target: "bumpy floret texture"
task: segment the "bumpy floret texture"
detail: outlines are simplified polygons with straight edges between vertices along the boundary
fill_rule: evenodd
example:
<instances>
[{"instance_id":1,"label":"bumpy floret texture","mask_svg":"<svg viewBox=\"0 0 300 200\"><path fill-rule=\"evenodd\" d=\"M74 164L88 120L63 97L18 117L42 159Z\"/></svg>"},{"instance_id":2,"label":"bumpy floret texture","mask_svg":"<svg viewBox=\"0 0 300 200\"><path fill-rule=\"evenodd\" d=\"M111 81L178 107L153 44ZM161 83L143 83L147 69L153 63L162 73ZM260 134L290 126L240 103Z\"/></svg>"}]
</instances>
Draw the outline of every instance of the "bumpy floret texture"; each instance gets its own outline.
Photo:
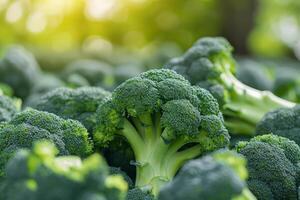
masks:
<instances>
[{"instance_id":1,"label":"bumpy floret texture","mask_svg":"<svg viewBox=\"0 0 300 200\"><path fill-rule=\"evenodd\" d=\"M45 139L50 140L56 144L59 150L61 155L76 155L84 157L90 154L93 146L88 136L88 132L79 122L72 120L65 120L53 114L32 109L28 109L15 115L11 120L0 127L0 175L3 175L3 170L6 163L11 156L20 148L30 148L36 140Z\"/></svg>"},{"instance_id":2,"label":"bumpy floret texture","mask_svg":"<svg viewBox=\"0 0 300 200\"><path fill-rule=\"evenodd\" d=\"M100 88L92 87L82 87L77 89L61 88L56 89L47 93L43 96L40 99L33 107L39 110L46 111L57 115L65 119L72 119L77 120L83 124L87 128L90 133L96 125L96 111L99 105L102 104L105 100L111 96L110 92L104 90Z\"/></svg>"},{"instance_id":3,"label":"bumpy floret texture","mask_svg":"<svg viewBox=\"0 0 300 200\"><path fill-rule=\"evenodd\" d=\"M6 83L8 85L12 88L16 96L24 98L29 94L31 89L35 82L35 81L39 74L39 67L35 59L32 54L28 52L24 49L20 47L15 47L8 50L6 54L0 61L0 82Z\"/></svg>"},{"instance_id":4,"label":"bumpy floret texture","mask_svg":"<svg viewBox=\"0 0 300 200\"><path fill-rule=\"evenodd\" d=\"M129 190L126 197L126 200L154 200L154 198L151 194L147 194L147 193L142 191L142 190L138 188L134 188L134 189Z\"/></svg>"},{"instance_id":5,"label":"bumpy floret texture","mask_svg":"<svg viewBox=\"0 0 300 200\"><path fill-rule=\"evenodd\" d=\"M296 143L286 138L270 134L255 137L248 142L240 142L237 146L237 151L246 157L248 161L249 179L249 188L259 200L268 200L297 199L297 186L299 185L300 153L300 148Z\"/></svg>"},{"instance_id":6,"label":"bumpy floret texture","mask_svg":"<svg viewBox=\"0 0 300 200\"><path fill-rule=\"evenodd\" d=\"M2 95L0 95L0 122L5 122L10 120L19 110L20 109L18 105L17 106L17 102L9 97Z\"/></svg>"},{"instance_id":7,"label":"bumpy floret texture","mask_svg":"<svg viewBox=\"0 0 300 200\"><path fill-rule=\"evenodd\" d=\"M270 112L266 114L263 118L258 124L256 128L256 134L263 135L261 134L269 133L273 133L273 134L288 138L291 140L295 141L299 146L300 144L300 139L299 135L300 127L300 106L296 106L293 108L281 108Z\"/></svg>"},{"instance_id":8,"label":"bumpy floret texture","mask_svg":"<svg viewBox=\"0 0 300 200\"><path fill-rule=\"evenodd\" d=\"M193 200L206 200L215 199L219 200L242 199L255 199L251 193L246 194L247 189L246 184L244 181L247 177L246 162L244 158L234 152L228 151L220 151L196 160L190 161L183 167L175 178L160 191L158 200L180 200L184 199Z\"/></svg>"},{"instance_id":9,"label":"bumpy floret texture","mask_svg":"<svg viewBox=\"0 0 300 200\"><path fill-rule=\"evenodd\" d=\"M107 165L100 155L95 154L83 160L78 157L73 156L55 157L58 151L53 144L46 141L40 141L34 144L33 150L19 150L13 158L9 162L6 169L6 175L2 181L0 189L1 193L0 200L19 200L23 199L34 200L93 200L99 199L112 200L125 200L127 189L127 185L121 176L115 175L109 175L109 171Z\"/></svg>"}]
</instances>

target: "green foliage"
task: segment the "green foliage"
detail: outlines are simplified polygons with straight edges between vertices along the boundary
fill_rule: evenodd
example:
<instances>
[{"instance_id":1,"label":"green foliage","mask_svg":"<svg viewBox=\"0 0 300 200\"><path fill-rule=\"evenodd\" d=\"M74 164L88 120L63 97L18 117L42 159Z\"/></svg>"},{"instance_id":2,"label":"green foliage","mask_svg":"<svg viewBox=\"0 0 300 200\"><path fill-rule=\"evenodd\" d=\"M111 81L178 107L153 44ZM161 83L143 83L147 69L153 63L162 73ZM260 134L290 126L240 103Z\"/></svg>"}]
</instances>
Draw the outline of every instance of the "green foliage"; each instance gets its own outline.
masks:
<instances>
[{"instance_id":1,"label":"green foliage","mask_svg":"<svg viewBox=\"0 0 300 200\"><path fill-rule=\"evenodd\" d=\"M226 125L232 133L245 134L254 134L256 123L268 112L277 108L284 107L293 107L295 104L282 99L274 95L270 92L257 90L246 85L235 78L235 62L231 54L233 48L225 38L208 38L199 39L183 56L171 60L166 66L166 68L172 69L181 74L186 78L194 85L207 88L215 97L218 101L225 119Z\"/></svg>"},{"instance_id":2,"label":"green foliage","mask_svg":"<svg viewBox=\"0 0 300 200\"><path fill-rule=\"evenodd\" d=\"M1 200L19 200L23 199L38 200L42 199L47 200L93 200L97 199L116 200L124 200L127 192L127 185L121 176L115 175L109 175L109 171L105 162L101 156L96 154L92 155L84 160L81 160L79 157L71 156L56 157L58 151L53 144L47 141L40 141L34 143L32 150L19 150L13 158L8 163L6 170L6 175L2 181L1 186Z\"/></svg>"},{"instance_id":3,"label":"green foliage","mask_svg":"<svg viewBox=\"0 0 300 200\"><path fill-rule=\"evenodd\" d=\"M256 198L249 191L244 181L247 177L246 160L238 154L227 150L215 152L200 159L189 161L180 171L177 176L160 191L158 200L183 200L181 199L196 200L200 199L203 200L217 199L236 200L255 200Z\"/></svg>"},{"instance_id":4,"label":"green foliage","mask_svg":"<svg viewBox=\"0 0 300 200\"><path fill-rule=\"evenodd\" d=\"M16 151L21 148L31 148L34 142L41 139L47 139L51 141L56 145L61 155L75 155L84 157L88 155L92 152L93 145L88 137L88 132L79 122L72 120L65 120L53 114L32 109L28 109L15 115L11 120L0 127L0 175L3 175L3 170L9 158L11 158Z\"/></svg>"},{"instance_id":5,"label":"green foliage","mask_svg":"<svg viewBox=\"0 0 300 200\"><path fill-rule=\"evenodd\" d=\"M72 119L77 120L83 124L87 128L89 132L92 132L94 127L96 126L96 111L99 105L105 102L105 100L111 96L110 92L108 92L100 88L92 87L83 87L75 89L63 88L63 87L51 91L42 96L36 103L36 104L32 106L38 110L45 111L55 114L65 119Z\"/></svg>"},{"instance_id":6,"label":"green foliage","mask_svg":"<svg viewBox=\"0 0 300 200\"><path fill-rule=\"evenodd\" d=\"M249 171L249 188L258 199L263 200L297 199L297 187L299 184L300 148L295 142L283 137L272 135L263 135L252 138L249 142L241 142L236 146L237 151L246 157L248 161L247 167Z\"/></svg>"},{"instance_id":7,"label":"green foliage","mask_svg":"<svg viewBox=\"0 0 300 200\"><path fill-rule=\"evenodd\" d=\"M155 196L162 185L173 177L185 161L196 157L208 151L212 151L229 145L229 136L227 131L224 126L222 115L219 110L218 103L209 92L202 88L190 86L190 83L181 76L173 71L165 69L158 70L150 70L126 81L116 88L112 93L112 97L100 106L97 113L98 117L97 125L93 136L96 146L100 147L107 146L119 136L123 136L128 141L135 155L135 164L137 169L136 182L136 186L140 188L149 188ZM183 148L184 150L178 151Z\"/></svg>"}]
</instances>

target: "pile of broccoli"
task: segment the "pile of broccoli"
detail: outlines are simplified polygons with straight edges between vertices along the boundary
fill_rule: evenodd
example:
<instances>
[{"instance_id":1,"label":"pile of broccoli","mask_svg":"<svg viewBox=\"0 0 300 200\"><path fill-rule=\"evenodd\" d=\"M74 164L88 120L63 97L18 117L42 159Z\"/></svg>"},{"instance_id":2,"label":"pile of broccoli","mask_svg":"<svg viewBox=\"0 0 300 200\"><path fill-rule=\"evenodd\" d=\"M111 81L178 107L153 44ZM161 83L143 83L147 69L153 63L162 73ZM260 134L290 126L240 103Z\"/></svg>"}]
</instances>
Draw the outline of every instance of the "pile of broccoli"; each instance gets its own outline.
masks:
<instances>
[{"instance_id":1,"label":"pile of broccoli","mask_svg":"<svg viewBox=\"0 0 300 200\"><path fill-rule=\"evenodd\" d=\"M161 68L144 71L120 63L114 68L109 64L93 59L80 59L72 62L59 72L44 72L31 53L20 47L11 48L0 60L0 200L196 200L295 200L300 198L300 108L297 104L298 100L296 88L300 87L297 77L290 81L283 78L264 79L268 70L260 68L251 68L258 62L236 62L232 54L233 48L225 38L201 38L180 57L172 59Z\"/></svg>"}]
</instances>

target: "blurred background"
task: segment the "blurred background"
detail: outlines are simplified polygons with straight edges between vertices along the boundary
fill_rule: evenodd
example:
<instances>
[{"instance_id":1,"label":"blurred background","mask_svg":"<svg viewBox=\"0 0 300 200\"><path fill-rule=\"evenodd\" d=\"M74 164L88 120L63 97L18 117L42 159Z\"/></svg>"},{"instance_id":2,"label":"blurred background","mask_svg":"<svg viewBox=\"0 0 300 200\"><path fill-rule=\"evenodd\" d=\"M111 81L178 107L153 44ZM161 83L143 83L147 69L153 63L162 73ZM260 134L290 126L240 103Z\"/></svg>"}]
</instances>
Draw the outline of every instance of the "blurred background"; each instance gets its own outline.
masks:
<instances>
[{"instance_id":1,"label":"blurred background","mask_svg":"<svg viewBox=\"0 0 300 200\"><path fill-rule=\"evenodd\" d=\"M238 65L237 76L240 80L253 87L263 90L270 90L282 97L300 102L300 66L299 62L300 56L300 0L294 0L162 0L0 0L0 62L5 66L15 66L17 72L9 72L0 71L0 82L4 83L11 87L19 97L33 99L49 90L66 84L70 87L90 86L100 86L110 90L125 80L147 69L161 67L170 59L180 55L194 43L198 38L206 36L222 36L228 39L235 49L234 53ZM17 78L18 66L24 65L24 59L32 69L41 69L50 73L37 79L27 76L33 72L25 72ZM27 90L18 92L18 88L24 88L24 83L16 84L12 80L19 80L21 76L31 81ZM37 62L36 66L31 66L35 62L19 50L21 46L33 54ZM18 59L23 61L13 65L4 64ZM35 97L26 97L33 91Z\"/></svg>"},{"instance_id":2,"label":"blurred background","mask_svg":"<svg viewBox=\"0 0 300 200\"><path fill-rule=\"evenodd\" d=\"M281 57L300 58L300 29L299 25L300 19L300 1L296 0L192 0L185 1L181 0L58 0L0 0L0 53L5 52L6 48L13 44L21 44L32 51L37 57L43 67L52 70L63 67L64 64L75 57L96 57L111 62L125 62L131 60L141 60L146 65L160 65L171 57L178 55L193 44L200 36L224 36L235 46L235 54L244 55L252 55L264 57Z\"/></svg>"}]
</instances>

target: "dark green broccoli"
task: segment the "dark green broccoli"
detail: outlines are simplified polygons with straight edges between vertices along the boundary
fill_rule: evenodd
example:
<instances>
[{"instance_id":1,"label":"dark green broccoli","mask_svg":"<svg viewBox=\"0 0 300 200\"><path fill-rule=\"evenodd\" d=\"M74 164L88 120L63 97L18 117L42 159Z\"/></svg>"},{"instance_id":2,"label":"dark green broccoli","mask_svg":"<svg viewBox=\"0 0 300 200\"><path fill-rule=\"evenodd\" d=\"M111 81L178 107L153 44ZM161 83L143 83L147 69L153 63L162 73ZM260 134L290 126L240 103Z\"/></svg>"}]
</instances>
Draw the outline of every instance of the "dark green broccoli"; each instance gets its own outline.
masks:
<instances>
[{"instance_id":1,"label":"dark green broccoli","mask_svg":"<svg viewBox=\"0 0 300 200\"><path fill-rule=\"evenodd\" d=\"M134 188L134 189L129 190L127 194L126 200L154 200L154 199L153 195L147 193L142 191L142 190L138 188Z\"/></svg>"},{"instance_id":2,"label":"dark green broccoli","mask_svg":"<svg viewBox=\"0 0 300 200\"><path fill-rule=\"evenodd\" d=\"M191 200L243 200L256 200L256 199L246 186L245 180L247 177L246 160L235 152L222 150L215 152L212 154L196 160L190 161L181 169L177 176L160 191L158 200L184 200L182 199Z\"/></svg>"},{"instance_id":3,"label":"dark green broccoli","mask_svg":"<svg viewBox=\"0 0 300 200\"><path fill-rule=\"evenodd\" d=\"M32 106L36 104L39 101L40 97L46 93L51 91L57 88L62 87L66 84L61 80L55 76L51 74L41 74L36 81L34 86L32 88L31 93L26 99L25 103L25 107Z\"/></svg>"},{"instance_id":4,"label":"dark green broccoli","mask_svg":"<svg viewBox=\"0 0 300 200\"><path fill-rule=\"evenodd\" d=\"M117 138L116 136L121 136L128 141L135 155L136 177L136 187L141 188L149 188L155 196L162 185L171 180L181 166L188 160L203 154L205 152L210 151L224 147L229 144L229 135L223 123L223 119L217 102L207 90L198 87L194 87L186 80L182 76L171 70L163 69L158 70L150 70L126 81L116 88L112 93L112 97L100 106L97 113L98 117L97 125L95 129L93 137L95 144L99 147L107 146Z\"/></svg>"},{"instance_id":5,"label":"dark green broccoli","mask_svg":"<svg viewBox=\"0 0 300 200\"><path fill-rule=\"evenodd\" d=\"M236 146L237 151L246 157L248 161L249 178L248 182L249 188L259 200L281 200L285 199L289 200L293 200L297 199L297 188L299 184L300 160L300 148L296 143L286 138L270 134L254 137L248 142L241 142Z\"/></svg>"},{"instance_id":6,"label":"dark green broccoli","mask_svg":"<svg viewBox=\"0 0 300 200\"><path fill-rule=\"evenodd\" d=\"M112 73L111 69L112 70L110 65L96 60L77 60L67 65L61 76L63 80L64 80L68 83L69 83L75 87L80 86L106 86L110 84L112 84ZM90 85L85 85L88 84Z\"/></svg>"},{"instance_id":7,"label":"dark green broccoli","mask_svg":"<svg viewBox=\"0 0 300 200\"><path fill-rule=\"evenodd\" d=\"M18 148L30 148L35 141L41 139L47 139L53 141L57 146L61 155L76 155L84 157L90 154L93 146L88 136L87 130L78 122L74 120L65 120L53 114L32 109L28 109L17 114L8 122L0 126L0 176L3 175L3 170L6 163Z\"/></svg>"},{"instance_id":8,"label":"dark green broccoli","mask_svg":"<svg viewBox=\"0 0 300 200\"><path fill-rule=\"evenodd\" d=\"M11 120L11 119L16 113L20 111L21 103L19 100L15 99L13 99L4 95L0 95L0 123L3 122Z\"/></svg>"},{"instance_id":9,"label":"dark green broccoli","mask_svg":"<svg viewBox=\"0 0 300 200\"><path fill-rule=\"evenodd\" d=\"M108 167L100 155L94 154L82 161L79 157L71 156L55 157L58 151L53 144L46 141L40 141L35 143L32 150L19 150L13 158L8 162L4 179L1 184L1 190L0 200L19 200L23 199L34 200L100 200L125 200L127 189L127 185L121 176L115 175L109 175Z\"/></svg>"},{"instance_id":10,"label":"dark green broccoli","mask_svg":"<svg viewBox=\"0 0 300 200\"><path fill-rule=\"evenodd\" d=\"M132 179L123 171L119 168L115 167L109 167L109 174L112 175L119 175L123 177L123 178L127 183L129 189L133 188L134 186Z\"/></svg>"},{"instance_id":11,"label":"dark green broccoli","mask_svg":"<svg viewBox=\"0 0 300 200\"><path fill-rule=\"evenodd\" d=\"M276 135L282 136L294 141L299 145L300 145L300 134L299 136L300 126L299 122L300 114L300 106L298 105L292 108L281 108L270 112L266 114L263 118L257 125L256 130L256 134L258 135L262 135L266 133L272 133Z\"/></svg>"},{"instance_id":12,"label":"dark green broccoli","mask_svg":"<svg viewBox=\"0 0 300 200\"><path fill-rule=\"evenodd\" d=\"M166 68L174 70L189 80L193 85L197 85L208 89L215 97L218 101L225 120L226 125L231 133L246 134L254 134L256 124L261 120L265 113L280 107L293 107L295 104L280 98L267 91L260 91L250 87L242 83L234 76L235 70L235 62L231 55L232 47L225 39L216 37L218 38L203 38L196 42L193 47L188 50L183 56L171 60L166 66Z\"/></svg>"},{"instance_id":13,"label":"dark green broccoli","mask_svg":"<svg viewBox=\"0 0 300 200\"><path fill-rule=\"evenodd\" d=\"M92 132L96 122L96 111L99 105L103 103L108 97L110 99L111 93L100 88L92 87L83 87L75 89L63 88L59 88L54 90L47 93L39 99L33 107L38 110L50 112L55 114L65 119L72 119L77 120L83 124L87 128L89 132Z\"/></svg>"},{"instance_id":14,"label":"dark green broccoli","mask_svg":"<svg viewBox=\"0 0 300 200\"><path fill-rule=\"evenodd\" d=\"M32 54L28 52L24 49L20 47L15 47L8 50L6 54L0 61L0 81L10 86L13 90L15 95L21 98L25 98L29 94L32 87L35 83L35 81L39 74L39 66L36 61Z\"/></svg>"}]
</instances>

